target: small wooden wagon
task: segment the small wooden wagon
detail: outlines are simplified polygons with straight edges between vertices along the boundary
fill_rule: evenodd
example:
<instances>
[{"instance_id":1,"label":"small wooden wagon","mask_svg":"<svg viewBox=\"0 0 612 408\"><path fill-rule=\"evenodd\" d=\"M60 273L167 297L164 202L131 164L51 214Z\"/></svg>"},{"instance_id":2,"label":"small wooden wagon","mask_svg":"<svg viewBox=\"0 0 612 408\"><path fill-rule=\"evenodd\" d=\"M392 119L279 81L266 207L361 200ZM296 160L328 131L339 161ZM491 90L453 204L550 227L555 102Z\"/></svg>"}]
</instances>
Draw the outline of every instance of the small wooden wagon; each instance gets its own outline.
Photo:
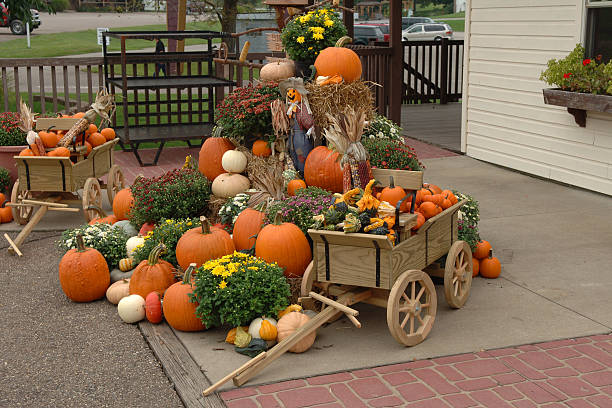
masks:
<instances>
[{"instance_id":1,"label":"small wooden wagon","mask_svg":"<svg viewBox=\"0 0 612 408\"><path fill-rule=\"evenodd\" d=\"M92 149L85 159L86 147L74 149L70 157L28 156L15 156L19 176L12 189L11 202L13 216L16 222L25 226L13 242L5 233L5 237L11 244L8 251L20 253L17 249L48 210L78 212L78 208L69 208L68 203L81 203L87 223L96 217L102 205L102 194L101 189L106 188L109 201L112 202L116 193L124 187L125 183L121 168L113 162L113 149L119 139L116 138ZM50 128L57 130L68 130L78 119L68 118L39 118L36 122L36 130L46 130ZM107 183L103 183L99 178L108 174ZM77 192L83 189L81 198Z\"/></svg>"},{"instance_id":2,"label":"small wooden wagon","mask_svg":"<svg viewBox=\"0 0 612 408\"><path fill-rule=\"evenodd\" d=\"M313 261L304 274L302 284L302 296L306 297L314 290L332 298L354 293L360 296L342 296L346 299L354 298L387 309L387 321L391 334L399 343L410 346L420 343L426 338L434 323L437 305L437 296L430 276L444 277L444 292L447 303L454 308L461 308L468 298L472 280L472 257L469 245L457 239L457 212L465 202L461 201L429 219L412 235L411 228L416 224L416 214L402 214L399 218L398 244L394 245L384 236L321 230L308 230L313 242ZM373 176L383 184L392 176L396 184L407 189L416 190L422 187L422 172L412 172L376 169ZM444 270L439 267L437 261L446 254Z\"/></svg>"}]
</instances>

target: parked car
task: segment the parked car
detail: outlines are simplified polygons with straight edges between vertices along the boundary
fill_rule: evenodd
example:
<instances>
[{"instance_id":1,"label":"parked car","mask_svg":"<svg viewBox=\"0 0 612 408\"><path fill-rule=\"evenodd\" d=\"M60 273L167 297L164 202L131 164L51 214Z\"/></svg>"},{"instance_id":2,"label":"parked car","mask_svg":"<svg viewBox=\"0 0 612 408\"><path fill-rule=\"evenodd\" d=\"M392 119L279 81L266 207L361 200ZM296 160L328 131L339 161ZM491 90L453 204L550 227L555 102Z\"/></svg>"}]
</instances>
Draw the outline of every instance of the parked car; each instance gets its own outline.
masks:
<instances>
[{"instance_id":1,"label":"parked car","mask_svg":"<svg viewBox=\"0 0 612 408\"><path fill-rule=\"evenodd\" d=\"M452 29L448 24L442 23L430 23L428 24L416 24L403 31L402 34L403 40L414 41L429 41L433 40L437 41L443 38L452 39L453 35Z\"/></svg>"},{"instance_id":2,"label":"parked car","mask_svg":"<svg viewBox=\"0 0 612 408\"><path fill-rule=\"evenodd\" d=\"M369 25L354 25L354 34L353 43L359 45L368 45L370 41L384 41L384 35L379 26Z\"/></svg>"},{"instance_id":3,"label":"parked car","mask_svg":"<svg viewBox=\"0 0 612 408\"><path fill-rule=\"evenodd\" d=\"M21 16L12 15L10 11L3 2L0 2L0 27L9 27L12 33L16 35L26 35L26 23ZM30 31L34 30L34 29L39 27L41 24L40 16L38 11L34 9L31 9L32 19L32 23L30 27Z\"/></svg>"},{"instance_id":4,"label":"parked car","mask_svg":"<svg viewBox=\"0 0 612 408\"><path fill-rule=\"evenodd\" d=\"M402 30L405 30L411 26L415 24L422 23L435 23L433 22L435 21L428 17L402 17Z\"/></svg>"},{"instance_id":5,"label":"parked car","mask_svg":"<svg viewBox=\"0 0 612 408\"><path fill-rule=\"evenodd\" d=\"M383 40L384 41L388 42L390 37L389 28L389 24L387 23L375 22L368 22L364 23L359 23L355 24L355 27L360 26L366 25L367 26L377 26L382 32L384 37Z\"/></svg>"}]
</instances>

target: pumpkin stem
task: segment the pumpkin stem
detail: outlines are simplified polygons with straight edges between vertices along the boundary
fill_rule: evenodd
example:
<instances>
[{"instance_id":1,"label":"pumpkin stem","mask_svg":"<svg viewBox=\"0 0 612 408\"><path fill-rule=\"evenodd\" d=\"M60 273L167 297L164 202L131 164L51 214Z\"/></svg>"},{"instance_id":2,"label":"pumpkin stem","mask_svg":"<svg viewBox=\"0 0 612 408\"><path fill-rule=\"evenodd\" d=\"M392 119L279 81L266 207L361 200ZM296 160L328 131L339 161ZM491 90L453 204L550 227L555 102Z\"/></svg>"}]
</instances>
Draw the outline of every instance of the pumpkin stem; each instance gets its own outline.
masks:
<instances>
[{"instance_id":1,"label":"pumpkin stem","mask_svg":"<svg viewBox=\"0 0 612 408\"><path fill-rule=\"evenodd\" d=\"M257 211L262 212L266 209L267 205L267 201L263 201L259 203L253 208L253 209Z\"/></svg>"},{"instance_id":2,"label":"pumpkin stem","mask_svg":"<svg viewBox=\"0 0 612 408\"><path fill-rule=\"evenodd\" d=\"M86 251L85 245L84 243L83 236L80 234L76 235L77 249L78 252L82 252Z\"/></svg>"},{"instance_id":3,"label":"pumpkin stem","mask_svg":"<svg viewBox=\"0 0 612 408\"><path fill-rule=\"evenodd\" d=\"M394 181L394 177L392 176L390 176L390 183L389 187L392 189L396 188L395 187Z\"/></svg>"},{"instance_id":4,"label":"pumpkin stem","mask_svg":"<svg viewBox=\"0 0 612 408\"><path fill-rule=\"evenodd\" d=\"M196 263L190 263L188 267L184 272L182 284L191 284L191 280L192 274L194 270L196 267Z\"/></svg>"},{"instance_id":5,"label":"pumpkin stem","mask_svg":"<svg viewBox=\"0 0 612 408\"><path fill-rule=\"evenodd\" d=\"M335 47L344 47L346 44L351 43L352 43L352 38L348 36L344 36L337 40Z\"/></svg>"},{"instance_id":6,"label":"pumpkin stem","mask_svg":"<svg viewBox=\"0 0 612 408\"><path fill-rule=\"evenodd\" d=\"M202 234L210 234L210 223L205 216L201 216L200 219L201 224Z\"/></svg>"},{"instance_id":7,"label":"pumpkin stem","mask_svg":"<svg viewBox=\"0 0 612 408\"><path fill-rule=\"evenodd\" d=\"M493 255L493 251L492 248L489 252L488 257L488 259L492 259Z\"/></svg>"},{"instance_id":8,"label":"pumpkin stem","mask_svg":"<svg viewBox=\"0 0 612 408\"><path fill-rule=\"evenodd\" d=\"M148 258L148 264L151 265L155 265L159 261L159 257L166 251L166 246L162 243L161 243L151 250L151 251Z\"/></svg>"},{"instance_id":9,"label":"pumpkin stem","mask_svg":"<svg viewBox=\"0 0 612 408\"><path fill-rule=\"evenodd\" d=\"M101 218L106 217L106 214L99 206L95 205L90 205L84 210L93 210L97 212L99 217Z\"/></svg>"},{"instance_id":10,"label":"pumpkin stem","mask_svg":"<svg viewBox=\"0 0 612 408\"><path fill-rule=\"evenodd\" d=\"M282 216L280 211L278 212L277 212L274 218L273 223L275 225L281 225L283 221Z\"/></svg>"}]
</instances>

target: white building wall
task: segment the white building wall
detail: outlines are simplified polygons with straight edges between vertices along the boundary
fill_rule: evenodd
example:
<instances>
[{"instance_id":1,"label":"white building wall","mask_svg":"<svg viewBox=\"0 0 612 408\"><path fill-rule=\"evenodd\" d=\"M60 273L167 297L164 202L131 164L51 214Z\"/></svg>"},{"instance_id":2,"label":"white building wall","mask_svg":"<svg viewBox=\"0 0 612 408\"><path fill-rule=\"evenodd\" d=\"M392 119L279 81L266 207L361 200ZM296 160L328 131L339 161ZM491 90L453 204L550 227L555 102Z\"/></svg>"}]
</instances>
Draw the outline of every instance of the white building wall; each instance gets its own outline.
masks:
<instances>
[{"instance_id":1,"label":"white building wall","mask_svg":"<svg viewBox=\"0 0 612 408\"><path fill-rule=\"evenodd\" d=\"M612 114L588 112L586 128L579 127L565 108L543 104L542 89L548 86L538 79L548 60L565 56L581 41L585 9L581 0L470 0L466 13L466 49L464 74L462 141L464 151L471 157L509 167L543 177L612 195Z\"/></svg>"}]
</instances>

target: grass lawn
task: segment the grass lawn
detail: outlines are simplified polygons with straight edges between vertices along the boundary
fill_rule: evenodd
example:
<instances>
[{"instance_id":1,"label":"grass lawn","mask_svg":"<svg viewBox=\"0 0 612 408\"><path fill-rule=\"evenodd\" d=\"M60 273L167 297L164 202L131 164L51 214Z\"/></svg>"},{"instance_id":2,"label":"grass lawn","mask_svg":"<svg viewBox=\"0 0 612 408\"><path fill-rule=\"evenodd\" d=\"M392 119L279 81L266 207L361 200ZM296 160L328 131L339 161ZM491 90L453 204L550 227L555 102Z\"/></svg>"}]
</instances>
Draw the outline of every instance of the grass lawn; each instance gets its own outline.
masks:
<instances>
[{"instance_id":1,"label":"grass lawn","mask_svg":"<svg viewBox=\"0 0 612 408\"><path fill-rule=\"evenodd\" d=\"M464 32L465 30L465 20L455 20L445 21L442 19L437 19L437 21L439 21L443 22L447 24L452 28L454 32Z\"/></svg>"},{"instance_id":2,"label":"grass lawn","mask_svg":"<svg viewBox=\"0 0 612 408\"><path fill-rule=\"evenodd\" d=\"M465 18L465 12L457 12L459 13L445 14L439 15L435 15L429 16L434 19L454 18Z\"/></svg>"},{"instance_id":3,"label":"grass lawn","mask_svg":"<svg viewBox=\"0 0 612 408\"><path fill-rule=\"evenodd\" d=\"M26 37L0 43L0 57L5 58L39 58L101 52L101 46L97 45L97 34L95 29L75 32L33 35L31 39L31 49L26 48ZM191 22L186 25L186 30L220 30L220 23L202 22ZM115 31L166 30L165 24L155 25L136 26L112 29ZM130 50L154 47L154 42L145 40L130 40L127 45ZM111 51L120 51L120 42L113 38L109 47ZM203 44L205 40L193 39L187 39L186 45Z\"/></svg>"}]
</instances>

